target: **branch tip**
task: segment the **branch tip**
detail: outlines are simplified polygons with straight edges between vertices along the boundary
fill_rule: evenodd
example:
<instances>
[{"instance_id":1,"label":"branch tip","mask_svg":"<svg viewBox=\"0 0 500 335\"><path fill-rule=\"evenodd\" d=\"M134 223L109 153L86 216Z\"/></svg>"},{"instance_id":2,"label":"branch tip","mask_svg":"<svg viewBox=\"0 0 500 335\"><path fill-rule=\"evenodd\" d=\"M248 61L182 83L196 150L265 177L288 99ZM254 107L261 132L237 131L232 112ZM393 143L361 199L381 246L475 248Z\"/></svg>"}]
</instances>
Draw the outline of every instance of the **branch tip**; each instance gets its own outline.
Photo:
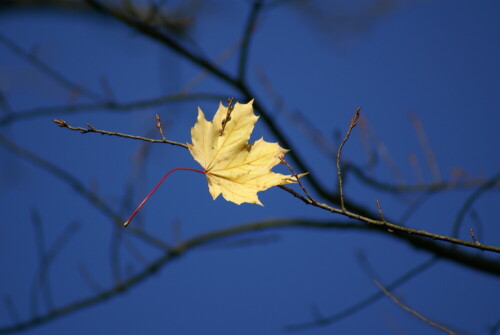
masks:
<instances>
[{"instance_id":1,"label":"branch tip","mask_svg":"<svg viewBox=\"0 0 500 335\"><path fill-rule=\"evenodd\" d=\"M66 123L67 122L61 119L54 119L53 122L57 124L60 127L66 127L69 125Z\"/></svg>"}]
</instances>

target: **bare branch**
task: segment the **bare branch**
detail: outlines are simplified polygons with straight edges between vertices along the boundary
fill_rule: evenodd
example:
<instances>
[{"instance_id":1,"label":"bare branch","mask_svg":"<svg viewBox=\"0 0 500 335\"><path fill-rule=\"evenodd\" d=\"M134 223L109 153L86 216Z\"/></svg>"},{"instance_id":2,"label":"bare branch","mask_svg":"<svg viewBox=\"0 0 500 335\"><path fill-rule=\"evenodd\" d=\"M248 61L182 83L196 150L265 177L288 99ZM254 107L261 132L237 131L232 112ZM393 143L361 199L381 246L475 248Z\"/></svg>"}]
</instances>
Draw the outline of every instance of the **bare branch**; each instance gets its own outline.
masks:
<instances>
[{"instance_id":1,"label":"bare branch","mask_svg":"<svg viewBox=\"0 0 500 335\"><path fill-rule=\"evenodd\" d=\"M103 289L97 282L90 274L87 268L84 263L80 263L78 267L78 269L85 283L96 293L100 294L103 290Z\"/></svg>"},{"instance_id":2,"label":"bare branch","mask_svg":"<svg viewBox=\"0 0 500 335\"><path fill-rule=\"evenodd\" d=\"M310 200L298 194L294 191L281 185L280 187L301 200L307 204L335 213L340 214L345 216L368 224L377 226L390 232L394 232L406 234L410 236L419 236L436 240L438 240L464 246L497 253L500 253L500 247L497 246L481 244L479 245L469 241L461 240L457 238L437 234L425 231L426 230L419 230L402 226L386 221L375 220L349 211L335 208L323 203L320 203L314 200Z\"/></svg>"},{"instance_id":3,"label":"bare branch","mask_svg":"<svg viewBox=\"0 0 500 335\"><path fill-rule=\"evenodd\" d=\"M285 104L284 100L273 86L271 82L265 73L262 67L256 67L256 74L263 86L274 101L275 107L276 110L283 111L301 133L325 153L327 157L335 157L335 151L332 147L332 144L320 129L319 129L302 113L296 109L293 110Z\"/></svg>"},{"instance_id":4,"label":"bare branch","mask_svg":"<svg viewBox=\"0 0 500 335\"><path fill-rule=\"evenodd\" d=\"M261 118L267 125L270 131L275 135L277 139L283 147L290 149L289 155L300 170L305 171L313 171L306 165L305 160L301 159L285 135L279 129L267 110L258 102L257 95L249 89L246 85L223 70L201 55L195 54L182 45L176 40L144 22L136 20L105 6L98 1L94 0L84 0L97 11L111 16L148 37L164 45L194 64L208 71L215 77L234 88L242 94L244 99L248 101L256 97L253 107L259 113ZM321 197L331 199L332 195L312 174L308 181ZM364 208L350 201L352 206L360 209ZM370 212L366 210L361 210L364 212Z\"/></svg>"},{"instance_id":5,"label":"bare branch","mask_svg":"<svg viewBox=\"0 0 500 335\"><path fill-rule=\"evenodd\" d=\"M475 242L473 243L480 244L476 238L473 228L470 228L470 232L469 230L472 240Z\"/></svg>"},{"instance_id":6,"label":"bare branch","mask_svg":"<svg viewBox=\"0 0 500 335\"><path fill-rule=\"evenodd\" d=\"M338 183L340 199L340 204L342 211L342 212L346 212L343 189L341 171L340 165L341 155L342 150L344 145L348 139L352 130L356 125L357 119L358 121L360 111L360 107L359 106L356 110L354 115L350 122L350 125L346 134L343 140L339 146L336 159L337 171L338 179Z\"/></svg>"},{"instance_id":7,"label":"bare branch","mask_svg":"<svg viewBox=\"0 0 500 335\"><path fill-rule=\"evenodd\" d=\"M70 92L84 95L95 100L102 101L103 97L99 94L79 84L75 83L42 61L34 54L26 51L2 33L0 33L0 43L7 47L20 57L28 61L45 75L64 88L69 90Z\"/></svg>"},{"instance_id":8,"label":"bare branch","mask_svg":"<svg viewBox=\"0 0 500 335\"><path fill-rule=\"evenodd\" d=\"M160 117L160 115L158 114L155 115L156 121L156 126L159 131L161 137L164 142L166 142L167 141L164 135L164 134Z\"/></svg>"},{"instance_id":9,"label":"bare branch","mask_svg":"<svg viewBox=\"0 0 500 335\"><path fill-rule=\"evenodd\" d=\"M195 93L191 94L183 93L176 93L143 100L139 100L127 103L109 102L103 102L70 106L64 105L65 106L43 107L17 112L13 112L1 118L0 119L0 127L22 120L26 120L39 117L70 115L107 110L114 112L121 112L147 109L164 105L169 103L181 101L199 100L199 99L220 101L223 96L207 93Z\"/></svg>"},{"instance_id":10,"label":"bare branch","mask_svg":"<svg viewBox=\"0 0 500 335\"><path fill-rule=\"evenodd\" d=\"M362 230L371 229L386 234L381 230L377 230L372 227L349 222L299 220L276 220L259 222L240 225L201 234L178 244L168 250L160 257L143 268L140 272L125 279L119 284L90 297L74 302L53 310L49 313L8 327L0 328L0 334L4 334L31 328L84 308L87 308L125 292L142 282L160 269L189 251L235 236L251 232L274 229L284 229L298 227L313 229L358 229ZM491 273L500 274L500 263L476 256L467 255L454 248L453 254L462 260L469 260L471 268L480 266ZM400 285L414 275L409 273L392 284L390 288ZM432 265L430 261L428 265L423 264L413 271L423 271L419 269ZM316 322L307 324L306 328L318 325ZM328 318L327 323L335 322L336 318ZM406 240L415 244L416 239ZM391 234L388 236L401 237L395 234Z\"/></svg>"},{"instance_id":11,"label":"bare branch","mask_svg":"<svg viewBox=\"0 0 500 335\"><path fill-rule=\"evenodd\" d=\"M82 134L91 133L96 133L104 135L121 137L126 138L138 140L145 141L152 143L165 143L186 148L187 148L187 144L172 141L164 139L159 140L155 139L147 138L139 136L131 135L115 132L111 132L97 129L87 123L87 128L77 127L70 126L66 121L57 119L53 120L59 127L66 128L70 130L77 131L81 132Z\"/></svg>"},{"instance_id":12,"label":"bare branch","mask_svg":"<svg viewBox=\"0 0 500 335\"><path fill-rule=\"evenodd\" d=\"M88 15L97 13L93 9L86 5L84 1L78 0L2 0L0 3L0 12L19 10L31 10L39 8L61 10L69 12ZM160 15L159 10L162 5L156 6L156 10L154 13L147 3L135 3L134 4L135 18L141 18L151 24L160 25L163 27L175 32L182 32L193 23L189 17L180 16L180 13L172 13L168 15ZM122 5L122 1L109 4L116 11L123 14L130 14L130 6Z\"/></svg>"},{"instance_id":13,"label":"bare branch","mask_svg":"<svg viewBox=\"0 0 500 335\"><path fill-rule=\"evenodd\" d=\"M413 185L393 184L377 180L367 175L363 169L356 165L348 163L344 163L344 175L348 173L352 173L362 182L366 185L385 192L392 193L397 195L407 193L409 194L429 191L433 192L444 191L454 189L464 189L476 187L481 185L486 181L482 178L469 178L465 180L454 180L426 183L418 183ZM500 188L500 184L495 186Z\"/></svg>"},{"instance_id":14,"label":"bare branch","mask_svg":"<svg viewBox=\"0 0 500 335\"><path fill-rule=\"evenodd\" d=\"M286 330L291 331L301 331L318 327L327 326L344 319L367 307L385 296L382 292L379 291L365 298L345 309L330 316L321 318L315 318L313 321L287 325ZM431 259L417 266L392 282L387 287L391 290L393 290L409 281L411 279L423 272L432 266L437 263L437 258L431 258Z\"/></svg>"},{"instance_id":15,"label":"bare branch","mask_svg":"<svg viewBox=\"0 0 500 335\"><path fill-rule=\"evenodd\" d=\"M254 0L251 11L250 10L242 40L239 59L238 64L238 80L241 82L245 82L246 75L246 71L248 66L247 62L248 58L250 42L256 27L256 23L259 15L262 9L265 0Z\"/></svg>"},{"instance_id":16,"label":"bare branch","mask_svg":"<svg viewBox=\"0 0 500 335\"><path fill-rule=\"evenodd\" d=\"M63 232L58 236L48 249L45 249L43 240L43 234L39 239L41 244L39 248L40 260L39 269L33 280L32 291L32 310L34 316L38 314L36 303L38 289L41 288L45 302L49 311L54 310L54 305L50 283L49 274L49 270L56 257L60 254L65 245L76 232L78 230L79 226L77 222L72 222L71 224L67 225ZM38 234L43 232L42 228L41 221L35 217L34 221L35 233Z\"/></svg>"},{"instance_id":17,"label":"bare branch","mask_svg":"<svg viewBox=\"0 0 500 335\"><path fill-rule=\"evenodd\" d=\"M490 189L500 184L500 171L492 178L486 182L482 185L467 198L457 215L451 236L458 237L461 225L464 219L466 214L469 210L475 201L483 194Z\"/></svg>"},{"instance_id":18,"label":"bare branch","mask_svg":"<svg viewBox=\"0 0 500 335\"><path fill-rule=\"evenodd\" d=\"M385 222L385 218L384 218L381 206L379 201L377 199L376 202L378 210L380 217L381 218L383 222Z\"/></svg>"},{"instance_id":19,"label":"bare branch","mask_svg":"<svg viewBox=\"0 0 500 335\"><path fill-rule=\"evenodd\" d=\"M288 163L284 157L285 156L281 156L280 159L281 163L285 165L291 172L297 181L297 182L309 200L314 201L313 199L301 181L301 177L308 173L306 173L299 175L295 172L292 166Z\"/></svg>"},{"instance_id":20,"label":"bare branch","mask_svg":"<svg viewBox=\"0 0 500 335\"><path fill-rule=\"evenodd\" d=\"M6 334L29 329L82 309L90 307L116 296L124 293L147 279L152 278L151 274L156 272L174 260L192 250L221 241L229 237L250 232L275 228L298 227L307 227L323 229L336 227L343 228L360 226L359 225L347 223L333 223L315 222L300 220L277 220L252 223L210 232L196 236L168 250L161 256L146 266L138 273L127 278L120 283L112 287L85 298L52 310L46 314L35 317L29 320L5 327L0 328L0 334Z\"/></svg>"},{"instance_id":21,"label":"bare branch","mask_svg":"<svg viewBox=\"0 0 500 335\"><path fill-rule=\"evenodd\" d=\"M400 307L411 314L415 316L422 321L442 331L451 335L457 335L454 332L426 318L414 310L408 307L400 302L385 288L375 279L373 281L378 288L395 303Z\"/></svg>"},{"instance_id":22,"label":"bare branch","mask_svg":"<svg viewBox=\"0 0 500 335\"><path fill-rule=\"evenodd\" d=\"M317 202L307 193L307 199L299 195L295 192L283 186L279 186L300 199L306 203L329 211L335 213L344 215L350 218L355 219L370 224L384 227L390 232L396 231L405 234L421 236L474 248L500 253L500 247L475 243L448 236L436 234L422 230L418 230L394 224L384 220L375 220L353 212L347 211L345 207L340 209L336 209L328 205ZM89 132L95 132L109 135L113 135L154 142L163 142L163 140L154 140L141 137L98 130L89 125L89 128L71 127L65 121L59 120L54 121L62 127L66 127L72 130L77 130L84 133ZM359 112L360 108L358 108L350 123L349 128L344 139L339 147L337 158L337 164L341 205L343 204L342 180L341 176L340 167L341 149L346 142L359 117ZM170 141L166 143L182 146L186 148L184 144Z\"/></svg>"},{"instance_id":23,"label":"bare branch","mask_svg":"<svg viewBox=\"0 0 500 335\"><path fill-rule=\"evenodd\" d=\"M433 179L438 182L441 181L441 173L435 156L430 146L428 138L426 134L422 123L415 113L411 113L410 115L412 123L415 129L416 134L423 152L426 159L427 165L433 176Z\"/></svg>"},{"instance_id":24,"label":"bare branch","mask_svg":"<svg viewBox=\"0 0 500 335\"><path fill-rule=\"evenodd\" d=\"M76 191L80 195L86 199L105 216L109 218L113 224L122 226L123 218L117 213L104 201L94 192L88 188L77 178L61 168L50 162L41 158L33 153L22 148L9 140L3 136L0 135L0 144L10 151L27 160L38 167L48 172L65 183ZM143 241L162 250L168 250L169 246L163 241L147 233L142 230L132 227L126 230Z\"/></svg>"}]
</instances>

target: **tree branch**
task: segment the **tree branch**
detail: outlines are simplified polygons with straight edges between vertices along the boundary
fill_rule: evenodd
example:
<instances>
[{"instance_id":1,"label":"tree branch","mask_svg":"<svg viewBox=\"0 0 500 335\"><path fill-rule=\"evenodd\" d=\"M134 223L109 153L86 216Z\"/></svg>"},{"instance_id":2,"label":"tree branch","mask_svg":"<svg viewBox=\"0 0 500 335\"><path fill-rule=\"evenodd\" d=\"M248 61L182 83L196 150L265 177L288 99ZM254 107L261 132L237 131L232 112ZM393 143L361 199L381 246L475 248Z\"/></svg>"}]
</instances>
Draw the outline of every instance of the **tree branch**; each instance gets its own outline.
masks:
<instances>
[{"instance_id":1,"label":"tree branch","mask_svg":"<svg viewBox=\"0 0 500 335\"><path fill-rule=\"evenodd\" d=\"M415 245L415 240L409 240L407 236L392 234L387 235L385 231L376 229L372 227L349 222L322 221L294 219L290 220L284 219L244 224L201 234L178 244L165 251L164 255L147 265L137 274L126 279L119 284L92 296L66 305L41 316L11 326L0 328L0 334L5 334L23 330L51 321L62 316L97 304L125 292L142 282L167 264L183 255L200 247L220 241L227 238L237 236L242 234L266 230L277 229L303 228L314 229L353 230L370 230L377 231L385 235L403 239ZM452 250L453 254L463 261L468 261L471 267L493 274L500 275L500 262L477 256L464 253L457 250ZM389 285L389 289L402 284L408 279L409 274ZM329 322L327 317L323 322L332 323L338 318L333 316ZM318 322L308 323L306 327L316 326ZM440 252L439 257L447 258L445 254ZM429 245L433 241L423 241ZM443 246L435 246L443 251ZM422 265L418 267L430 266L432 262L427 265Z\"/></svg>"},{"instance_id":2,"label":"tree branch","mask_svg":"<svg viewBox=\"0 0 500 335\"><path fill-rule=\"evenodd\" d=\"M378 288L388 297L396 304L403 309L416 317L422 321L448 334L453 335L457 335L454 332L426 318L414 310L410 308L403 304L395 297L384 287L375 279L373 281Z\"/></svg>"},{"instance_id":3,"label":"tree branch","mask_svg":"<svg viewBox=\"0 0 500 335\"><path fill-rule=\"evenodd\" d=\"M164 138L162 139L155 139L147 138L140 136L130 135L121 133L102 130L97 129L87 123L88 128L76 127L70 126L66 121L57 119L53 120L59 127L66 128L70 130L77 131L83 134L90 133L97 133L103 135L114 136L144 141L152 143L165 143L173 145L182 147L188 149L186 144L168 140Z\"/></svg>"},{"instance_id":4,"label":"tree branch","mask_svg":"<svg viewBox=\"0 0 500 335\"><path fill-rule=\"evenodd\" d=\"M237 77L240 82L245 82L246 72L248 65L247 59L248 61L249 48L250 42L256 27L256 23L259 15L262 9L265 0L255 0L253 3L252 8L249 14L245 28L242 41L239 58L238 65L238 77Z\"/></svg>"},{"instance_id":5,"label":"tree branch","mask_svg":"<svg viewBox=\"0 0 500 335\"><path fill-rule=\"evenodd\" d=\"M105 110L110 110L116 112L131 111L141 109L153 108L174 102L185 101L198 100L202 99L207 100L222 101L223 97L219 95L208 93L195 93L191 94L183 93L176 93L149 99L139 100L131 102L122 103L114 102L104 102L84 104L70 106L66 105L62 106L36 108L9 114L0 119L0 127L22 120L26 120L38 117L70 115L89 112L93 112Z\"/></svg>"},{"instance_id":6,"label":"tree branch","mask_svg":"<svg viewBox=\"0 0 500 335\"><path fill-rule=\"evenodd\" d=\"M106 217L107 217L116 225L121 227L124 218L116 212L104 201L95 193L88 188L77 178L61 168L48 161L47 161L31 152L24 149L1 135L0 136L0 145L3 145L7 149L25 159L39 168L48 172L65 183L76 191L80 195L86 199ZM161 250L169 249L169 246L163 241L149 234L142 230L132 227L126 230L128 232L147 243L160 249Z\"/></svg>"},{"instance_id":7,"label":"tree branch","mask_svg":"<svg viewBox=\"0 0 500 335\"><path fill-rule=\"evenodd\" d=\"M379 291L336 313L327 317L316 318L315 320L307 322L291 324L284 328L288 331L301 331L314 328L327 326L344 319L352 315L365 308L384 297L383 293ZM421 264L420 264L403 275L390 283L387 287L389 290L393 290L409 281L409 280L436 264L438 258L431 258L431 259Z\"/></svg>"}]
</instances>

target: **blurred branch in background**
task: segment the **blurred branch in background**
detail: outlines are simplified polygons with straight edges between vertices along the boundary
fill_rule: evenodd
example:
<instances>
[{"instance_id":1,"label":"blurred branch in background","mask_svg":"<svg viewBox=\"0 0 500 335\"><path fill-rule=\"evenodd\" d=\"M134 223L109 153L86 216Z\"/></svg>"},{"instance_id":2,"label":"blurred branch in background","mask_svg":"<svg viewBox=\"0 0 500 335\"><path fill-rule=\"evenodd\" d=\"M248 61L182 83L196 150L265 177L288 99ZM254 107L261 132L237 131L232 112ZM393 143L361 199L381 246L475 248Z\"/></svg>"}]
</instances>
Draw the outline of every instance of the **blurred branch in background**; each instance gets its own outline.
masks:
<instances>
[{"instance_id":1,"label":"blurred branch in background","mask_svg":"<svg viewBox=\"0 0 500 335\"><path fill-rule=\"evenodd\" d=\"M56 309L51 308L48 313L41 316L37 315L32 319L15 325L0 329L0 333L7 333L32 327L52 320L68 313L97 304L125 291L147 279L149 273L153 273L184 253L205 244L212 243L220 239L244 233L266 229L287 228L298 227L318 229L359 229L386 234L386 228L379 229L373 226L345 223L316 222L309 220L284 220L282 221L271 221L239 226L209 233L198 236L172 247L167 247L167 253L155 261L145 265L143 270L136 276L121 278L119 265L114 267L116 285L104 291L99 291L97 295L64 306ZM465 253L452 247L444 247L432 241L394 232L388 236L403 240L417 247L435 253L438 257L457 261L467 266L494 274L500 275L500 263L483 257ZM0 143L12 150L53 173L57 177L70 184L78 186L78 189L82 189L82 194L93 199L92 203L99 208L108 208L93 194L88 191L73 178L65 172L36 156L16 146L0 136ZM163 242L159 242L154 238L141 230L134 230L127 228L134 233L140 232L139 236L147 243L165 246ZM335 316L313 323L321 325L328 324L338 319L337 313ZM310 327L311 324L301 325L298 329ZM112 254L117 258L119 254L116 251ZM376 298L370 297L369 302ZM114 264L120 264L115 259ZM356 305L355 309L361 308Z\"/></svg>"},{"instance_id":2,"label":"blurred branch in background","mask_svg":"<svg viewBox=\"0 0 500 335\"><path fill-rule=\"evenodd\" d=\"M374 279L373 281L378 288L396 304L403 309L416 317L425 323L426 323L446 333L453 335L457 334L456 333L434 322L423 316L414 310L401 303L401 302L385 288L380 284L378 280Z\"/></svg>"},{"instance_id":3,"label":"blurred branch in background","mask_svg":"<svg viewBox=\"0 0 500 335\"><path fill-rule=\"evenodd\" d=\"M41 60L36 54L35 51L29 52L23 49L12 40L0 32L0 44L1 44L8 48L17 55L31 64L35 67L47 77L51 79L62 87L69 91L73 101L80 95L84 96L93 100L100 101L104 98L98 93L90 89L73 82Z\"/></svg>"}]
</instances>

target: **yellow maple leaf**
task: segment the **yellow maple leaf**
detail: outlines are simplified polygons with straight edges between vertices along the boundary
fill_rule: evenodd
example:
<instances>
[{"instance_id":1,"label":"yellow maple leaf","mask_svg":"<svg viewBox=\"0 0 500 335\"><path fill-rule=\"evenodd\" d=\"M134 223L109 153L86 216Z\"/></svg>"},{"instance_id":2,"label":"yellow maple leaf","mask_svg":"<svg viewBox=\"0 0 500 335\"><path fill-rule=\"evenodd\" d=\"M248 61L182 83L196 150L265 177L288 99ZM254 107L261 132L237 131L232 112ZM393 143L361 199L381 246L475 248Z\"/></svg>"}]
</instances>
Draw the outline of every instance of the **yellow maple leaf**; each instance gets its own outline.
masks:
<instances>
[{"instance_id":1,"label":"yellow maple leaf","mask_svg":"<svg viewBox=\"0 0 500 335\"><path fill-rule=\"evenodd\" d=\"M226 200L239 204L246 202L262 205L257 196L257 192L262 191L274 186L296 182L296 177L289 175L285 175L273 172L271 168L280 163L280 159L288 150L281 148L278 143L270 143L260 139L249 145L248 141L258 118L253 112L252 101L246 104L237 103L229 109L221 103L212 121L207 121L204 114L199 107L197 121L191 129L192 144L188 144L189 151L197 162L204 168L210 191L214 201L221 193Z\"/></svg>"}]
</instances>

